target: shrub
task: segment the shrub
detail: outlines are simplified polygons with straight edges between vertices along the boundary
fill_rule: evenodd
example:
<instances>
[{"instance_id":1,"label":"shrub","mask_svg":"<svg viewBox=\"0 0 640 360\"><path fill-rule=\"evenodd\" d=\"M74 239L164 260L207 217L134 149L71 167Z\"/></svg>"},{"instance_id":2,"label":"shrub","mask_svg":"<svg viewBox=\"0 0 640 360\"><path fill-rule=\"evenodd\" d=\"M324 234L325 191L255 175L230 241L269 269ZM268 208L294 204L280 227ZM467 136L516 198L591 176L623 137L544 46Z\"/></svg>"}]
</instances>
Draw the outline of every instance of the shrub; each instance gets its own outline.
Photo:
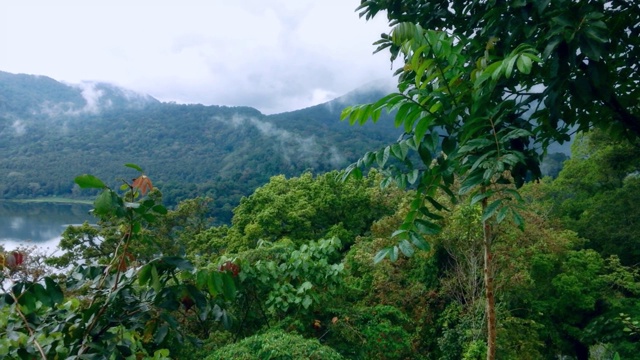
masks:
<instances>
[{"instance_id":1,"label":"shrub","mask_svg":"<svg viewBox=\"0 0 640 360\"><path fill-rule=\"evenodd\" d=\"M316 339L306 339L297 334L289 333L279 330L270 330L268 332L246 338L237 343L228 345L221 348L210 355L207 360L262 360L266 359L273 360L295 360L299 359L312 360L340 360L344 358L341 355L330 347L323 345Z\"/></svg>"}]
</instances>

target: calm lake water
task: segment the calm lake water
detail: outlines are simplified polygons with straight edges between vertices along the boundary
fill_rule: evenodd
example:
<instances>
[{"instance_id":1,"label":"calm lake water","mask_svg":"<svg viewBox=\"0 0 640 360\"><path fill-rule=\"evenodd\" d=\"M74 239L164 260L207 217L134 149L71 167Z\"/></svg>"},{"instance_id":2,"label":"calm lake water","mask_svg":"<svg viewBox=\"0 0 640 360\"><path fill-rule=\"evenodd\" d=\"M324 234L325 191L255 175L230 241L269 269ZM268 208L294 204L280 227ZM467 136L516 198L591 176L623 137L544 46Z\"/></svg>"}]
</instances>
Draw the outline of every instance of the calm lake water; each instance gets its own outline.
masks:
<instances>
[{"instance_id":1,"label":"calm lake water","mask_svg":"<svg viewBox=\"0 0 640 360\"><path fill-rule=\"evenodd\" d=\"M88 213L92 205L74 204L44 203L20 203L4 201L0 201L0 243L7 251L21 245L30 246L35 245L53 251L57 245L66 227L71 224L82 224L85 220L95 224L96 219Z\"/></svg>"}]
</instances>

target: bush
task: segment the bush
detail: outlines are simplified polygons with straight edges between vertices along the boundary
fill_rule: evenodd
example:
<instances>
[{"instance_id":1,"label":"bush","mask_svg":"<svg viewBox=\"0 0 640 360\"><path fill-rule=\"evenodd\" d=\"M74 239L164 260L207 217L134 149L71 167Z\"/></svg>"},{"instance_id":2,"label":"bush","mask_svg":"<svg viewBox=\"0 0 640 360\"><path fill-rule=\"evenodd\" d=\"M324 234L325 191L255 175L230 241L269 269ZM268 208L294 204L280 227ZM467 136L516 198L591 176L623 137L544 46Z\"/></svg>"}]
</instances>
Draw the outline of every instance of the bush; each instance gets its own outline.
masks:
<instances>
[{"instance_id":1,"label":"bush","mask_svg":"<svg viewBox=\"0 0 640 360\"><path fill-rule=\"evenodd\" d=\"M249 337L244 339L237 343L225 346L216 351L207 358L209 360L224 360L228 359L239 360L295 360L299 359L312 360L340 360L344 358L341 355L330 347L323 345L316 339L306 339L297 334L287 333L281 330L271 330L263 334Z\"/></svg>"}]
</instances>

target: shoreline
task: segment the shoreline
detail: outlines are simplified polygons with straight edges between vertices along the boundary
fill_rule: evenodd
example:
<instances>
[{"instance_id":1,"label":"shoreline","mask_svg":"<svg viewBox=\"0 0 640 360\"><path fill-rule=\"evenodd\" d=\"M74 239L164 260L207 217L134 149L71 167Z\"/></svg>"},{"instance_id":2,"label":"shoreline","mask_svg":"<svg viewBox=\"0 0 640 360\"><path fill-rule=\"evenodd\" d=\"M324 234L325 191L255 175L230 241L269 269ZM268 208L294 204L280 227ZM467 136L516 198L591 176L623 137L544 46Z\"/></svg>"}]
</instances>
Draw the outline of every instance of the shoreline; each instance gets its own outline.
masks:
<instances>
[{"instance_id":1,"label":"shoreline","mask_svg":"<svg viewBox=\"0 0 640 360\"><path fill-rule=\"evenodd\" d=\"M23 199L0 199L0 202L4 202L27 203L52 203L69 204L73 204L92 205L94 201L90 200L77 199L54 197L49 198L45 198Z\"/></svg>"}]
</instances>

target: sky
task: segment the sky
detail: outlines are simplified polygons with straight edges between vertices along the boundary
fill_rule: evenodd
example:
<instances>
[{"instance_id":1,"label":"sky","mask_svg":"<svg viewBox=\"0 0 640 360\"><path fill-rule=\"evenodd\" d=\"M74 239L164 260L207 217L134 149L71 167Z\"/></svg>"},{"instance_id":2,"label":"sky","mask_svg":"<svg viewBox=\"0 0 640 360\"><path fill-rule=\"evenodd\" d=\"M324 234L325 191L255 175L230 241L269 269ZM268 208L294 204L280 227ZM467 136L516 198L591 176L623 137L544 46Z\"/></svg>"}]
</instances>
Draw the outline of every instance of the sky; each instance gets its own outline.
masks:
<instances>
[{"instance_id":1,"label":"sky","mask_svg":"<svg viewBox=\"0 0 640 360\"><path fill-rule=\"evenodd\" d=\"M56 80L69 83L88 81L107 82L169 102L235 106L251 106L266 114L296 110L324 102L375 81L392 82L392 70L388 53L373 54L373 42L389 29L384 14L367 21L355 12L360 0L181 0L92 1L72 0L22 0L0 2L0 71L48 76Z\"/></svg>"}]
</instances>

